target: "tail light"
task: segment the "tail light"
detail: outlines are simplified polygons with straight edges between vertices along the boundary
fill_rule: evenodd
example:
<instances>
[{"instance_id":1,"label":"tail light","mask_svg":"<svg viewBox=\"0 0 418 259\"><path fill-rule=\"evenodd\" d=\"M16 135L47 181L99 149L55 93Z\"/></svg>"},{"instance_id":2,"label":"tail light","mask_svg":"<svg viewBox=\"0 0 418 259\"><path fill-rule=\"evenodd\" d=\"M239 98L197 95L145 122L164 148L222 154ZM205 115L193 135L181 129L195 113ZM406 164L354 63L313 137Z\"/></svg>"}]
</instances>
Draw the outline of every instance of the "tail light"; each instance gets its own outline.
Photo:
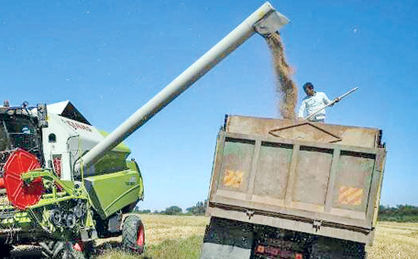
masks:
<instances>
[{"instance_id":1,"label":"tail light","mask_svg":"<svg viewBox=\"0 0 418 259\"><path fill-rule=\"evenodd\" d=\"M256 251L258 253L263 254L265 250L265 247L261 245L258 245Z\"/></svg>"}]
</instances>

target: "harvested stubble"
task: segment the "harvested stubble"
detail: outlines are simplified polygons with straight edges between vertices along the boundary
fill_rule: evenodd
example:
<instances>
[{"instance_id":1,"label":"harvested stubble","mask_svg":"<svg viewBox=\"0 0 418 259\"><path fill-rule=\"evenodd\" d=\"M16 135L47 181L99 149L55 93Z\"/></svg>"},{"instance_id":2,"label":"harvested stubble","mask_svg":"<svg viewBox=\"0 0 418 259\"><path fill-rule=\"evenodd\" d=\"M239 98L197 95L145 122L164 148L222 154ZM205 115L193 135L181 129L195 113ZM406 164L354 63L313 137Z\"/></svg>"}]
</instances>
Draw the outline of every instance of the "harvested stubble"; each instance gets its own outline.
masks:
<instances>
[{"instance_id":1,"label":"harvested stubble","mask_svg":"<svg viewBox=\"0 0 418 259\"><path fill-rule=\"evenodd\" d=\"M199 258L199 253L203 238L205 226L208 222L208 218L204 217L175 216L157 215L141 215L146 226L146 231L148 247L145 258ZM377 226L375 240L373 246L367 248L369 259L392 258L415 258L418 253L418 223L405 223L379 222ZM110 250L99 256L99 259L115 258L119 259L126 258L139 258L119 250ZM183 229L188 231L177 231Z\"/></svg>"},{"instance_id":2,"label":"harvested stubble","mask_svg":"<svg viewBox=\"0 0 418 259\"><path fill-rule=\"evenodd\" d=\"M204 233L205 227L208 222L208 218L197 216L178 216L156 215L142 215L141 217L143 220L146 227L147 241L148 244L156 244L161 242L167 239L183 239L188 238L195 235L201 235Z\"/></svg>"},{"instance_id":3,"label":"harvested stubble","mask_svg":"<svg viewBox=\"0 0 418 259\"><path fill-rule=\"evenodd\" d=\"M141 218L145 226L146 242L146 250L145 254L142 258L168 258L172 259L179 258L198 258L200 253L200 246L202 242L205 228L209 221L209 218L201 216L172 216L164 215L142 214ZM138 258L138 256L129 254L118 249L110 249L102 252L98 257L99 259L122 258L130 259L131 258ZM102 246L104 243L121 241L121 237L104 239L95 242L98 246Z\"/></svg>"},{"instance_id":4,"label":"harvested stubble","mask_svg":"<svg viewBox=\"0 0 418 259\"><path fill-rule=\"evenodd\" d=\"M386 258L409 259L417 258L418 252L418 223L406 223L384 222L379 222L376 229L376 233L374 242L372 246L367 248L368 254L368 259L381 258Z\"/></svg>"},{"instance_id":5,"label":"harvested stubble","mask_svg":"<svg viewBox=\"0 0 418 259\"><path fill-rule=\"evenodd\" d=\"M297 89L296 85L291 78L292 70L288 64L284 55L284 48L281 39L280 35L278 33L274 33L265 38L266 40L271 52L273 60L274 70L277 80L276 92L280 99L278 103L278 107L281 115L284 119L295 119L295 109L297 101Z\"/></svg>"}]
</instances>

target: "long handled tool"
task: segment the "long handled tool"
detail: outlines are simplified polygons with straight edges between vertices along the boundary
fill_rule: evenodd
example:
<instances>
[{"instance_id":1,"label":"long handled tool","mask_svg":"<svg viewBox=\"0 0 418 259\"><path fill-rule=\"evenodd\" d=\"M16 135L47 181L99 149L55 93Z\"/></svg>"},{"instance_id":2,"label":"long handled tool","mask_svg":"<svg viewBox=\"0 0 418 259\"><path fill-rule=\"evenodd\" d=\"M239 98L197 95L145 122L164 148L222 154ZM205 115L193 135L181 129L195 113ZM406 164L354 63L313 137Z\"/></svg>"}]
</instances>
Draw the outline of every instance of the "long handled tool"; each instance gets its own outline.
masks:
<instances>
[{"instance_id":1,"label":"long handled tool","mask_svg":"<svg viewBox=\"0 0 418 259\"><path fill-rule=\"evenodd\" d=\"M342 95L336 98L332 101L326 105L316 111L310 115L304 118L305 120L309 120L310 119L326 108L333 105L337 102L341 100L343 98L350 94L358 89L358 87L356 87L354 88Z\"/></svg>"}]
</instances>

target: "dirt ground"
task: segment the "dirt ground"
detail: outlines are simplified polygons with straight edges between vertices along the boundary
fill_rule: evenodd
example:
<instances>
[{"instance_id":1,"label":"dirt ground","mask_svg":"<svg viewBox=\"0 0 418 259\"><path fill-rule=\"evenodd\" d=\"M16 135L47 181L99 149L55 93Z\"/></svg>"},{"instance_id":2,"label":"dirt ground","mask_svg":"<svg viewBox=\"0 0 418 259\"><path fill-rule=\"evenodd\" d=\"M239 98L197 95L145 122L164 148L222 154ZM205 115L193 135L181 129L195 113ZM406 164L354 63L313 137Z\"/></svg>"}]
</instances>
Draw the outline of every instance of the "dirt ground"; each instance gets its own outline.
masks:
<instances>
[{"instance_id":1,"label":"dirt ground","mask_svg":"<svg viewBox=\"0 0 418 259\"><path fill-rule=\"evenodd\" d=\"M147 215L141 215L146 228L147 257L160 258L179 258L184 257L184 254L191 254L190 258L197 258L203 236L208 219L207 217L185 216ZM367 248L369 259L386 258L417 258L418 250L418 223L405 223L379 222L376 231L375 240L373 246ZM113 258L137 258L137 256L130 255L123 252L118 249L121 239L119 236L118 238L101 239L96 242L96 253L95 257L102 259ZM13 257L28 258L40 257L41 253L39 248L34 246L19 246L14 249L12 253ZM182 249L190 249L190 253L187 251L180 251L184 253L180 256L178 248L182 242L187 244ZM170 245L170 241L175 242L175 245ZM161 250L164 250L163 254Z\"/></svg>"}]
</instances>

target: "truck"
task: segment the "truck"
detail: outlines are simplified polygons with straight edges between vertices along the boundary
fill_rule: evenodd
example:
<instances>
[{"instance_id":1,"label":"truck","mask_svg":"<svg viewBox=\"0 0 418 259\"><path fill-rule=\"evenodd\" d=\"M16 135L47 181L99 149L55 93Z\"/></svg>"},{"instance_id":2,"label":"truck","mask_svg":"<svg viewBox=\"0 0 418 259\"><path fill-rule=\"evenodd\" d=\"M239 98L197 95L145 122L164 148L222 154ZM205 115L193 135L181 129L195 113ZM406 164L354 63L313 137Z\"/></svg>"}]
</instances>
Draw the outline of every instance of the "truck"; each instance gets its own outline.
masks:
<instances>
[{"instance_id":1,"label":"truck","mask_svg":"<svg viewBox=\"0 0 418 259\"><path fill-rule=\"evenodd\" d=\"M382 141L382 131L374 128L355 127L312 122L305 120L298 121L240 116L226 116L225 122L218 135L208 198L207 214L211 218L206 230L200 258L366 258L365 246L372 245L375 231L386 153L385 145Z\"/></svg>"},{"instance_id":2,"label":"truck","mask_svg":"<svg viewBox=\"0 0 418 259\"><path fill-rule=\"evenodd\" d=\"M2 257L7 257L14 245L31 244L38 244L42 247L44 257L76 258L89 257L92 250L94 240L100 237L122 236L122 247L140 255L145 249L145 228L139 216L132 212L137 203L144 198L144 188L141 172L134 159L129 159L130 150L123 141L165 107L211 69L252 36L257 33L264 37L276 32L288 22L287 18L275 10L271 4L266 2L183 72L109 134L94 127L72 103L68 101L52 104L39 104L31 108L27 102L17 106L10 106L7 101L0 109L0 252Z\"/></svg>"}]
</instances>

